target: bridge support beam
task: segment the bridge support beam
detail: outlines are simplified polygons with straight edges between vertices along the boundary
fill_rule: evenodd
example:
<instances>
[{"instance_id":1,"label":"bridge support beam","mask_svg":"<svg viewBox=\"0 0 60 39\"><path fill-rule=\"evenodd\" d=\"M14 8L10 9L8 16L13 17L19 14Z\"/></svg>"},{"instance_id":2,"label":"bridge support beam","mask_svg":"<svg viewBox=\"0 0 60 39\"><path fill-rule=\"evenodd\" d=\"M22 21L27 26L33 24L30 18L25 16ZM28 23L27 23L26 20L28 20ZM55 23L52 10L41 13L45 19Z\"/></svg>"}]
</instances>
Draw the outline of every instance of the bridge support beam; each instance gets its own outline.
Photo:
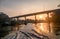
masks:
<instances>
[{"instance_id":1,"label":"bridge support beam","mask_svg":"<svg viewBox=\"0 0 60 39\"><path fill-rule=\"evenodd\" d=\"M26 19L26 15L25 18L25 25L27 25Z\"/></svg>"},{"instance_id":2,"label":"bridge support beam","mask_svg":"<svg viewBox=\"0 0 60 39\"><path fill-rule=\"evenodd\" d=\"M50 24L49 13L47 13L48 23L49 29L49 33L51 33L51 28Z\"/></svg>"},{"instance_id":3,"label":"bridge support beam","mask_svg":"<svg viewBox=\"0 0 60 39\"><path fill-rule=\"evenodd\" d=\"M37 25L37 18L35 14L35 25Z\"/></svg>"},{"instance_id":4,"label":"bridge support beam","mask_svg":"<svg viewBox=\"0 0 60 39\"><path fill-rule=\"evenodd\" d=\"M19 29L19 18L17 18L17 24L16 25L18 31Z\"/></svg>"}]
</instances>

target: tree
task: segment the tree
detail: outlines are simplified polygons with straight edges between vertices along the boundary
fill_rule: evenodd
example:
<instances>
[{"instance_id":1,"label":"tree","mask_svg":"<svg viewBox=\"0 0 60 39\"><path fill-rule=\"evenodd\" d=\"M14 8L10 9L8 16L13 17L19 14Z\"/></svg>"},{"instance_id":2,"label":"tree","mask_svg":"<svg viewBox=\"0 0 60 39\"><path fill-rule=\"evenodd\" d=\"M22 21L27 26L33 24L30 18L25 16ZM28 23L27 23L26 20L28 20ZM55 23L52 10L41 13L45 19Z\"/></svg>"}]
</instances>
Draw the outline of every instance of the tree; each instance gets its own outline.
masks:
<instances>
[{"instance_id":1,"label":"tree","mask_svg":"<svg viewBox=\"0 0 60 39\"><path fill-rule=\"evenodd\" d=\"M3 13L4 12L0 12L0 24L1 26L5 26L10 25L10 20L8 15Z\"/></svg>"},{"instance_id":2,"label":"tree","mask_svg":"<svg viewBox=\"0 0 60 39\"><path fill-rule=\"evenodd\" d=\"M55 11L54 12L54 16L52 18L52 22L54 23L53 28L55 32L56 35L58 31L59 33L60 29L60 9L59 9Z\"/></svg>"},{"instance_id":3,"label":"tree","mask_svg":"<svg viewBox=\"0 0 60 39\"><path fill-rule=\"evenodd\" d=\"M3 13L4 12L0 12L0 37L2 37L8 34L9 32L9 28L8 30L7 26L10 25L10 19L8 15Z\"/></svg>"}]
</instances>

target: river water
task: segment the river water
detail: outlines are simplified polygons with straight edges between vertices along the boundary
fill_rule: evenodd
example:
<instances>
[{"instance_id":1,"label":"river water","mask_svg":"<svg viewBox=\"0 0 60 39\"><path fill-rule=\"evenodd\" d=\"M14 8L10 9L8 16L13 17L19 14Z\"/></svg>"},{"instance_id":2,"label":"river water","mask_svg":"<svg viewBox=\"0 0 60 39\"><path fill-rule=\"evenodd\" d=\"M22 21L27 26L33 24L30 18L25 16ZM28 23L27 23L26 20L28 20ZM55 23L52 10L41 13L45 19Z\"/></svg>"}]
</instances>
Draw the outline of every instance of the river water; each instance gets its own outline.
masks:
<instances>
[{"instance_id":1,"label":"river water","mask_svg":"<svg viewBox=\"0 0 60 39\"><path fill-rule=\"evenodd\" d=\"M54 33L53 24L54 23L47 24L49 23L41 23L35 24L29 23L26 25L20 25L20 31L22 28L22 30L30 32L28 31L32 29L33 29L37 31L38 33L49 36L51 38L55 39L56 37ZM22 26L22 27L21 28L21 26Z\"/></svg>"},{"instance_id":2,"label":"river water","mask_svg":"<svg viewBox=\"0 0 60 39\"><path fill-rule=\"evenodd\" d=\"M19 31L22 30L24 31L22 32L27 32L31 33L32 31L31 30L33 29L40 34L44 35L49 37L49 39L56 39L56 37L53 33L53 30L51 25L53 25L53 23L50 24L51 33L49 30L49 24L47 23L41 23L35 24L29 23L26 25L21 25L19 26L19 30L15 32L10 33L10 35L8 35L3 39L7 38L8 39L10 38L15 39L13 38L17 35L15 34L18 33L17 38L20 38L20 34L21 35ZM17 28L16 27L16 29L17 29ZM13 35L14 35L14 36L13 37Z\"/></svg>"}]
</instances>

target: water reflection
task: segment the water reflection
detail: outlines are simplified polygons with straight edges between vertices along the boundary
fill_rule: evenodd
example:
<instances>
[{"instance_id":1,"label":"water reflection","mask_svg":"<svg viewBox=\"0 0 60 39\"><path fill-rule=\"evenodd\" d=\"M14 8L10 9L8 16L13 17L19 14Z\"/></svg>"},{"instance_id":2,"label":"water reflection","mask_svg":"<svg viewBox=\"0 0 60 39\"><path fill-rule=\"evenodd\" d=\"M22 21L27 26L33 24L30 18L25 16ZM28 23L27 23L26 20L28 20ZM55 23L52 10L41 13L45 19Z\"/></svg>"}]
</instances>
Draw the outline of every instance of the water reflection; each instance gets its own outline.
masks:
<instances>
[{"instance_id":1,"label":"water reflection","mask_svg":"<svg viewBox=\"0 0 60 39\"><path fill-rule=\"evenodd\" d=\"M48 23L39 23L35 25L35 24L30 23L29 25L29 23L26 25L20 25L20 29L22 29L26 28L28 30L30 27L36 29L38 32L42 32L49 33L49 27ZM52 31L52 23L50 24L51 26L51 31ZM32 26L30 26L30 25L31 25ZM51 33L52 33L52 32L51 32Z\"/></svg>"},{"instance_id":2,"label":"water reflection","mask_svg":"<svg viewBox=\"0 0 60 39\"><path fill-rule=\"evenodd\" d=\"M49 23L38 23L37 26L41 31L45 32L49 32L49 28L47 27L49 27L48 24Z\"/></svg>"}]
</instances>

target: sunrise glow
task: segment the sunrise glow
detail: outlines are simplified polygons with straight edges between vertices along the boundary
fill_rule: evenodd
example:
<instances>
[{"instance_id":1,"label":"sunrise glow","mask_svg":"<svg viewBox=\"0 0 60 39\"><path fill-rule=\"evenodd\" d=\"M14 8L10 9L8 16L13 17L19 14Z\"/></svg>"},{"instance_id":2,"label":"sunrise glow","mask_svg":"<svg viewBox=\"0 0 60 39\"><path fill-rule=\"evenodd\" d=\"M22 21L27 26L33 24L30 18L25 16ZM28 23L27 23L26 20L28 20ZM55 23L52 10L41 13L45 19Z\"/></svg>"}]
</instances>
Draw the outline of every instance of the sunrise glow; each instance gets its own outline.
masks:
<instances>
[{"instance_id":1,"label":"sunrise glow","mask_svg":"<svg viewBox=\"0 0 60 39\"><path fill-rule=\"evenodd\" d=\"M46 20L47 14L40 14L42 15L37 15L37 19L40 20Z\"/></svg>"}]
</instances>

